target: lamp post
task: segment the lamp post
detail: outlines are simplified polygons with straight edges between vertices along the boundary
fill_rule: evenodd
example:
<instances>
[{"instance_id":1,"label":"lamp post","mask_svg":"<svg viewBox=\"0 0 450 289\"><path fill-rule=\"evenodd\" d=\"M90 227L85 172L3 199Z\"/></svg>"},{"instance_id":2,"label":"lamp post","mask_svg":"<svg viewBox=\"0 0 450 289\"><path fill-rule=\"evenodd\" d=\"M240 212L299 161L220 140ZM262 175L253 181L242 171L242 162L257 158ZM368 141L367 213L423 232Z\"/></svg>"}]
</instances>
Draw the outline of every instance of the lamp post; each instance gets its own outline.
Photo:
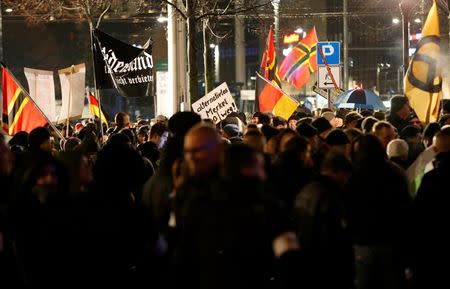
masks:
<instances>
[{"instance_id":1,"label":"lamp post","mask_svg":"<svg viewBox=\"0 0 450 289\"><path fill-rule=\"evenodd\" d=\"M409 65L409 25L412 9L414 7L414 3L410 0L402 0L399 5L401 11L402 17L402 27L403 35L402 33L403 43L403 72L405 75Z\"/></svg>"},{"instance_id":2,"label":"lamp post","mask_svg":"<svg viewBox=\"0 0 450 289\"><path fill-rule=\"evenodd\" d=\"M343 3L343 13L344 11L343 20L343 72L343 85L344 91L348 89L349 66L348 51L348 0L344 0Z\"/></svg>"}]
</instances>

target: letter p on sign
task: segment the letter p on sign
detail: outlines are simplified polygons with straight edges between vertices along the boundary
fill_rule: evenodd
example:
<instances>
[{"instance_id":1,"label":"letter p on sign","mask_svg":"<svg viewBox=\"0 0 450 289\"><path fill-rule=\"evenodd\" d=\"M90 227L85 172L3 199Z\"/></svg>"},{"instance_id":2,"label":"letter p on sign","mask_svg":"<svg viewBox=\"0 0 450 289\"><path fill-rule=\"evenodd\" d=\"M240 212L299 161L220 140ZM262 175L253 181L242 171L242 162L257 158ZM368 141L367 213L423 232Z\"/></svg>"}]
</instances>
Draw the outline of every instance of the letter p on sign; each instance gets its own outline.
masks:
<instances>
[{"instance_id":1,"label":"letter p on sign","mask_svg":"<svg viewBox=\"0 0 450 289\"><path fill-rule=\"evenodd\" d=\"M325 57L328 64L329 65L339 65L340 63L340 42L318 42L318 48L322 49L322 51ZM317 53L317 64L320 65L325 65L320 54L321 53Z\"/></svg>"}]
</instances>

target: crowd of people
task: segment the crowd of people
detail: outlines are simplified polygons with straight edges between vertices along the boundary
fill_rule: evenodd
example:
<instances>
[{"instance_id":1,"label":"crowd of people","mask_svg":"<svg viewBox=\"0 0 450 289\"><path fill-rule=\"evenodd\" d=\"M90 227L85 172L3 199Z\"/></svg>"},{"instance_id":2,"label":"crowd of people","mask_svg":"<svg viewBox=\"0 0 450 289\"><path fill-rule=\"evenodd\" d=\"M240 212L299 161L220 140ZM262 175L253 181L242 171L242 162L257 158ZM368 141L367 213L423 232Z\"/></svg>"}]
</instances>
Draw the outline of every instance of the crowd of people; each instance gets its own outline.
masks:
<instances>
[{"instance_id":1,"label":"crowd of people","mask_svg":"<svg viewBox=\"0 0 450 289\"><path fill-rule=\"evenodd\" d=\"M293 288L391 289L398 288L445 288L449 282L446 277L449 236L444 232L448 223L448 180L450 176L450 111L444 106L439 122L423 125L415 116L406 97L393 97L390 113L324 109L313 112L299 110L287 120L265 113L257 112L247 119L243 113L233 113L217 124L192 112L178 112L169 118L159 116L151 122L141 118L132 123L126 112L115 115L114 125L102 134L95 123L78 123L73 127L61 129L66 139L61 139L48 127L38 127L29 133L19 132L8 141L3 134L0 139L0 283L3 288L53 286L118 286L126 288Z\"/></svg>"}]
</instances>

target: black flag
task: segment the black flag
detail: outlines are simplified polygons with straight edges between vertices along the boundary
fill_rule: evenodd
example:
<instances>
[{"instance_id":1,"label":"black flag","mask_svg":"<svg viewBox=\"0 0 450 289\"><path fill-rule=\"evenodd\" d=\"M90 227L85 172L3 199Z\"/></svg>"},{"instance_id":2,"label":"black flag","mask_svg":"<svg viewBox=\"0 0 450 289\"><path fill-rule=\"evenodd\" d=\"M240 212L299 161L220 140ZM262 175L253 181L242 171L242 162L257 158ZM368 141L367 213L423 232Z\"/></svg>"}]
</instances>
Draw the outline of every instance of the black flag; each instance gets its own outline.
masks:
<instances>
[{"instance_id":1,"label":"black flag","mask_svg":"<svg viewBox=\"0 0 450 289\"><path fill-rule=\"evenodd\" d=\"M139 97L150 96L152 92L153 76L152 72L153 68L152 49L151 44L147 43L144 48L139 48L123 42L97 29L93 30L94 48L93 46L96 79L98 88L101 89L116 88L123 96L130 97Z\"/></svg>"}]
</instances>

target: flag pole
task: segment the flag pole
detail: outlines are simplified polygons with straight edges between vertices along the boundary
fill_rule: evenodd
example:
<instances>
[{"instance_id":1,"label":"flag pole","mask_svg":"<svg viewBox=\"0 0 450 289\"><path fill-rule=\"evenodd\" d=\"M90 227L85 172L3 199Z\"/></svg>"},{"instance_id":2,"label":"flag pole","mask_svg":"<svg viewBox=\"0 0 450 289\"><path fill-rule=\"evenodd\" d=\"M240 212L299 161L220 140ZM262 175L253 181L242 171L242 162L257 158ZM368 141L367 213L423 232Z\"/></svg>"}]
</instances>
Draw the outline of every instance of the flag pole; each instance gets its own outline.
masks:
<instances>
[{"instance_id":1,"label":"flag pole","mask_svg":"<svg viewBox=\"0 0 450 289\"><path fill-rule=\"evenodd\" d=\"M56 127L49 119L44 113L41 109L31 97L21 84L15 77L13 74L6 66L3 62L0 62L0 64L10 75L17 85L25 95L28 99L42 115L47 121L50 126L57 134L61 139L65 141L66 139Z\"/></svg>"},{"instance_id":2,"label":"flag pole","mask_svg":"<svg viewBox=\"0 0 450 289\"><path fill-rule=\"evenodd\" d=\"M70 75L69 79L70 85L69 95L68 104L68 109L66 123L66 137L69 137L70 116L71 106L72 97L73 85L73 78L74 66L73 64L70 68Z\"/></svg>"},{"instance_id":3,"label":"flag pole","mask_svg":"<svg viewBox=\"0 0 450 289\"><path fill-rule=\"evenodd\" d=\"M286 96L295 102L300 105L299 101L295 99L290 96L279 87L275 85L270 81L260 74L261 73L256 72L257 76L258 76L267 83L284 94Z\"/></svg>"},{"instance_id":4,"label":"flag pole","mask_svg":"<svg viewBox=\"0 0 450 289\"><path fill-rule=\"evenodd\" d=\"M100 127L101 143L103 144L104 133L103 132L103 126L101 116L102 112L101 111L101 101L100 92L97 86L96 71L95 59L94 48L94 36L93 38L94 29L92 23L90 22L89 24L90 28L90 32L91 50L92 58L93 72L94 88L95 92L94 94L98 100L100 113L99 114L99 123ZM94 119L95 121L95 116Z\"/></svg>"},{"instance_id":5,"label":"flag pole","mask_svg":"<svg viewBox=\"0 0 450 289\"><path fill-rule=\"evenodd\" d=\"M317 50L319 50L319 52L324 64L325 64L327 71L332 81L336 91L339 91L339 87L332 73L327 61L321 48L318 43L317 45Z\"/></svg>"}]
</instances>

